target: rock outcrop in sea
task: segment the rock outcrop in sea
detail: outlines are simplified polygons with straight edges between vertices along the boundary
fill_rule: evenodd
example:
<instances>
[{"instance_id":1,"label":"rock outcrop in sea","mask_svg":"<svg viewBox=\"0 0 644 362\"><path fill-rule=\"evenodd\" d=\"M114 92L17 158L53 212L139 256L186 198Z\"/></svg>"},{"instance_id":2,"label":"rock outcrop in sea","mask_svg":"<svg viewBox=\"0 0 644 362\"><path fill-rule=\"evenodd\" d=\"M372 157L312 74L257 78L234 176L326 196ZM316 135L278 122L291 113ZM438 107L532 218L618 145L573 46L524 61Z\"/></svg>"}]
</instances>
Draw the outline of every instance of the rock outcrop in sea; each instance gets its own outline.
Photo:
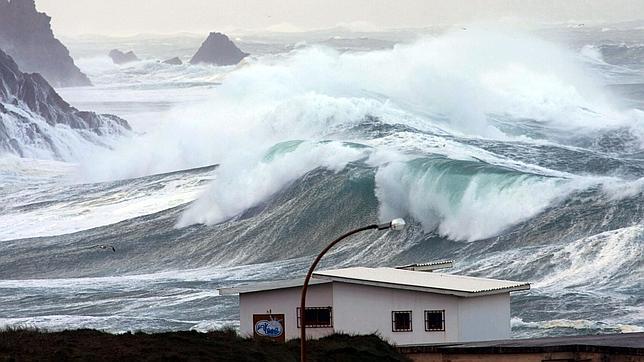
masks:
<instances>
[{"instance_id":1,"label":"rock outcrop in sea","mask_svg":"<svg viewBox=\"0 0 644 362\"><path fill-rule=\"evenodd\" d=\"M121 51L117 49L114 49L109 52L109 56L115 64L119 65L128 63L138 61L140 60L133 51L130 51L126 53Z\"/></svg>"},{"instance_id":2,"label":"rock outcrop in sea","mask_svg":"<svg viewBox=\"0 0 644 362\"><path fill-rule=\"evenodd\" d=\"M0 152L14 153L22 157L32 157L62 159L70 159L74 148L90 143L104 146L102 137L127 134L130 129L129 123L117 116L78 110L62 99L45 79L38 73L23 73L11 57L0 49Z\"/></svg>"},{"instance_id":3,"label":"rock outcrop in sea","mask_svg":"<svg viewBox=\"0 0 644 362\"><path fill-rule=\"evenodd\" d=\"M236 65L249 54L242 51L224 34L212 31L189 63L196 64L202 63L218 65L222 66L227 65Z\"/></svg>"},{"instance_id":4,"label":"rock outcrop in sea","mask_svg":"<svg viewBox=\"0 0 644 362\"><path fill-rule=\"evenodd\" d=\"M182 65L183 63L179 57L173 57L175 58L168 59L162 62L165 64L174 65Z\"/></svg>"},{"instance_id":5,"label":"rock outcrop in sea","mask_svg":"<svg viewBox=\"0 0 644 362\"><path fill-rule=\"evenodd\" d=\"M12 57L23 71L40 73L53 87L86 86L92 85L89 78L76 66L68 50L59 40L55 38L50 25L51 18L44 13L39 13L36 9L34 0L0 0L0 48Z\"/></svg>"}]
</instances>

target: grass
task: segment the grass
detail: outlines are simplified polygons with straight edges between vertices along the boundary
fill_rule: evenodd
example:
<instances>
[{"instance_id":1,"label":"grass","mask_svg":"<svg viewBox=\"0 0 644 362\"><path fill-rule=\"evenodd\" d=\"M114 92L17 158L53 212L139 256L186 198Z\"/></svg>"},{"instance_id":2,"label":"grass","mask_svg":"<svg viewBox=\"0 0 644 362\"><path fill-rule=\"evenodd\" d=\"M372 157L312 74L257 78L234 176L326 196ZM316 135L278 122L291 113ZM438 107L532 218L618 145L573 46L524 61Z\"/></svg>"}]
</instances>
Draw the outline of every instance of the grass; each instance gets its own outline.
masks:
<instances>
[{"instance_id":1,"label":"grass","mask_svg":"<svg viewBox=\"0 0 644 362\"><path fill-rule=\"evenodd\" d=\"M87 329L57 332L50 332L33 329L12 328L0 331L0 362L13 361L198 361L299 361L299 340L293 340L283 344L240 337L234 329L225 329L203 333L192 331L173 332L149 334L140 332L115 335L95 330ZM308 343L309 361L409 361L406 357L398 353L396 349L376 335L355 336L343 334L336 334L317 340L312 340Z\"/></svg>"}]
</instances>

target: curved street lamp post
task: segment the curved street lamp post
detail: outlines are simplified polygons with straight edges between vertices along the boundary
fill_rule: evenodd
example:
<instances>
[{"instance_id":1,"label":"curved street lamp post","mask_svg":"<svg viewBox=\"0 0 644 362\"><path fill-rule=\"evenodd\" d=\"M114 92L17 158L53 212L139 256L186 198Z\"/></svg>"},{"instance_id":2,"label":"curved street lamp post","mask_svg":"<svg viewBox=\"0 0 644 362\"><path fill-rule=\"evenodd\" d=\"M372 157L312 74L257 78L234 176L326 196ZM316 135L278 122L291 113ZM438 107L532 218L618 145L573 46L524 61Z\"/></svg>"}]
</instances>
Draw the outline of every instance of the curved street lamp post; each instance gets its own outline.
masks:
<instances>
[{"instance_id":1,"label":"curved street lamp post","mask_svg":"<svg viewBox=\"0 0 644 362\"><path fill-rule=\"evenodd\" d=\"M335 245L342 240L354 234L364 231L373 229L382 230L402 230L405 226L405 221L399 218L391 221L391 222L383 224L375 224L359 228L344 234L330 243L327 247L320 252L309 269L305 278L301 294L300 315L301 332L300 337L301 350L300 361L305 362L306 360L306 329L305 310L307 290L309 282L316 267L324 255Z\"/></svg>"}]
</instances>

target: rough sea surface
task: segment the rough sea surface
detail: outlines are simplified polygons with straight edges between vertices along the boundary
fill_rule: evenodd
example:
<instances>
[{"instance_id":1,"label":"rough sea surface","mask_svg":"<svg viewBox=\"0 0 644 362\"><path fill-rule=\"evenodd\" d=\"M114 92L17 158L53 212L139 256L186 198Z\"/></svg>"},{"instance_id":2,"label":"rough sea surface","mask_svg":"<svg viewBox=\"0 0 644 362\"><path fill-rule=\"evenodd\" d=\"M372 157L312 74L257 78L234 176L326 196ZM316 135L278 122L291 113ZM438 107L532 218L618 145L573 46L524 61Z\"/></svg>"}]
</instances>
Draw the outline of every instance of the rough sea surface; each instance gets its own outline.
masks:
<instances>
[{"instance_id":1,"label":"rough sea surface","mask_svg":"<svg viewBox=\"0 0 644 362\"><path fill-rule=\"evenodd\" d=\"M217 288L253 282L302 276L315 254L332 238L356 226L403 216L410 226L403 232L363 233L341 245L325 259L322 267L385 266L445 259L456 261L452 273L532 282L532 290L512 296L512 332L514 337L644 331L644 50L641 31L563 30L532 33L471 28L395 41L394 33L293 43L263 39L234 39L243 50L254 54L238 66L224 67L161 64L157 61L179 55L185 60L191 56L192 38L122 39L121 49L133 48L144 60L116 67L86 39L67 42L78 64L97 86L59 90L63 97L77 107L115 114L128 120L137 134L110 142L111 149L75 149L75 156L64 161L0 156L0 326L32 326L49 329L96 328L114 332L207 329L238 322L238 298L218 296ZM115 252L97 245L115 246Z\"/></svg>"}]
</instances>

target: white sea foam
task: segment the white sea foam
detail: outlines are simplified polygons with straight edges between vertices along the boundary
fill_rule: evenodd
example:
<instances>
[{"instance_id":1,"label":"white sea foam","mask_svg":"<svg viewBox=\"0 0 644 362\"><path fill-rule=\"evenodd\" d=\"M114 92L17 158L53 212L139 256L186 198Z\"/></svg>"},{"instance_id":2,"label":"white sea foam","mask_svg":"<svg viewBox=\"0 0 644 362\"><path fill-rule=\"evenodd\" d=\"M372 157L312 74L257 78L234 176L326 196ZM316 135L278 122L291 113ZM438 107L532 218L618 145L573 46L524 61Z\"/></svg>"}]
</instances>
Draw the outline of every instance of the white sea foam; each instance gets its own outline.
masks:
<instances>
[{"instance_id":1,"label":"white sea foam","mask_svg":"<svg viewBox=\"0 0 644 362\"><path fill-rule=\"evenodd\" d=\"M644 192L644 177L633 181L629 180L614 180L611 182L607 182L602 185L603 191L608 194L610 198L614 200L618 200L626 198L633 197Z\"/></svg>"},{"instance_id":2,"label":"white sea foam","mask_svg":"<svg viewBox=\"0 0 644 362\"><path fill-rule=\"evenodd\" d=\"M367 115L380 116L385 122L405 124L425 130L448 129L452 132L488 137L508 138L488 121L489 114L504 115L518 119L532 119L550 126L568 130L599 129L614 126L641 124L638 116L623 114L615 110L593 73L580 62L577 54L554 45L525 35L475 30L466 32L455 32L436 38L426 38L412 44L398 45L394 49L361 53L341 53L325 47L307 47L285 55L261 57L227 74L222 85L213 90L211 99L200 105L191 104L172 111L173 122L151 134L122 147L117 152L122 162L108 170L88 169L90 177L95 171L103 177L120 178L167 170L220 162L231 149L238 150L253 146L258 141L269 140L273 143L328 134Z\"/></svg>"},{"instance_id":3,"label":"white sea foam","mask_svg":"<svg viewBox=\"0 0 644 362\"><path fill-rule=\"evenodd\" d=\"M98 80L99 88L61 90L83 104L101 100L147 103L155 110L136 122L146 125L146 134L118 143L113 151L99 153L79 147L80 152L91 157L81 164L83 181L120 179L219 163L207 191L201 188L198 176L164 181L160 192L131 191L131 185L111 194L89 193L83 202L68 203L63 196L58 206L31 206L18 213L0 216L0 223L16 237L47 235L53 232L71 232L153 212L201 197L178 222L180 226L201 222L212 225L260 204L307 172L320 167L336 172L361 159L376 170L376 189L382 217L410 215L425 227L451 239L474 240L495 235L557 203L575 191L600 185L609 201L635 197L642 192L641 182L608 178L580 177L507 158L475 146L481 137L552 146L557 140L533 140L529 134L507 134L488 118L502 116L508 124L527 118L548 130L579 135L612 127L628 127L642 135L641 112L616 110L591 71L578 61L578 55L543 41L519 34L503 34L471 28L436 38L428 38L390 50L364 53L340 53L324 47L302 47L289 54L253 59L238 68L167 66L148 60L119 67L98 58L82 65ZM142 326L201 330L220 325L199 307L195 318L173 316L218 296L213 286L237 284L241 281L275 279L305 268L306 259L235 268L210 268L139 275L92 278L1 280L0 288L14 294L4 297L20 318L0 318L0 325L28 325L61 329L71 325L121 331ZM620 293L641 281L642 226L631 226L561 244L554 241L538 246L516 245L510 250L492 251L462 268L495 278L535 271L532 293L557 297L562 293L588 294L588 290L618 303L630 296ZM23 190L13 196L29 201L32 184L40 191L54 179L67 175L75 165L44 162L12 174L1 168L15 169L13 163L0 161L0 187L26 182ZM590 321L568 314L551 321L525 322L513 318L513 327L532 329L576 328L609 331L640 331L641 309L634 307L627 317L606 322ZM383 233L349 261L386 260L410 245L409 238L392 241ZM402 124L427 132L399 131L373 139L352 129L370 116L374 116L386 124ZM413 169L409 163L420 157L462 162L448 171L433 168ZM106 315L87 315L90 308L97 308ZM32 302L39 297L47 299L46 306ZM35 304L26 308L15 296ZM187 89L171 88L185 82ZM625 269L631 275L618 275Z\"/></svg>"},{"instance_id":4,"label":"white sea foam","mask_svg":"<svg viewBox=\"0 0 644 362\"><path fill-rule=\"evenodd\" d=\"M43 182L47 183L53 180L63 178L72 173L77 166L71 163L52 160L45 160L29 158L22 158L12 154L0 155L0 185L4 187L13 186L23 184L31 184Z\"/></svg>"},{"instance_id":5,"label":"white sea foam","mask_svg":"<svg viewBox=\"0 0 644 362\"><path fill-rule=\"evenodd\" d=\"M519 274L526 270L537 270L531 280L533 291L552 295L576 289L583 291L591 290L596 293L607 292L611 298L622 298L615 290L636 286L644 276L644 270L641 265L644 247L644 225L638 224L603 232L564 243L552 241L545 245L519 245L513 249L500 252L491 252L475 261L466 268L483 272L492 277L500 277ZM620 279L620 286L613 282Z\"/></svg>"},{"instance_id":6,"label":"white sea foam","mask_svg":"<svg viewBox=\"0 0 644 362\"><path fill-rule=\"evenodd\" d=\"M194 176L181 179L172 179L155 182L146 182L137 185L131 183L123 187L116 187L107 191L88 188L88 195L65 198L64 190L57 187L43 187L36 193L34 189L11 195L12 201L26 207L0 213L0 222L3 226L0 230L0 241L36 237L62 235L111 224L164 210L193 201L203 189L202 177ZM62 192L57 200L50 199L42 206L38 205L40 201L57 192ZM68 188L82 188L88 185L73 186L68 184ZM33 203L38 206L28 207ZM153 192L149 189L154 186Z\"/></svg>"},{"instance_id":7,"label":"white sea foam","mask_svg":"<svg viewBox=\"0 0 644 362\"><path fill-rule=\"evenodd\" d=\"M6 137L17 145L22 157L51 160L78 161L89 158L92 154L97 153L103 149L107 149L117 141L119 133L128 134L125 129L114 124L106 124L100 129L102 136L87 129L74 129L64 124L51 125L41 116L12 104L2 103L5 108L15 114L7 113L0 113L0 120L6 133Z\"/></svg>"},{"instance_id":8,"label":"white sea foam","mask_svg":"<svg viewBox=\"0 0 644 362\"><path fill-rule=\"evenodd\" d=\"M644 225L636 225L608 231L592 236L579 239L556 250L550 249L553 263L550 274L534 283L534 288L546 288L559 291L567 287L582 286L591 287L596 290L610 286L613 290L612 279L618 274L629 270L630 276L622 280L623 287L628 280L635 282L644 276L644 271L641 267L637 268L637 263L641 261L644 256Z\"/></svg>"},{"instance_id":9,"label":"white sea foam","mask_svg":"<svg viewBox=\"0 0 644 362\"><path fill-rule=\"evenodd\" d=\"M120 77L120 82L128 83L128 74L139 81L141 76L159 77L168 81L211 80L226 76L224 84L214 89L208 102L179 105L161 115L164 121L145 135L117 143L115 151L104 152L81 163L83 180L94 181L127 178L219 163L221 167L213 184L179 221L180 227L196 222L217 223L260 203L307 172L319 167L339 170L348 162L364 157L366 153L333 144L320 144L306 151L300 148L291 154L265 162L262 153L277 143L297 139L310 140L310 145L325 139L342 139L344 131L364 120L365 116L375 116L387 123L401 123L440 135L454 133L505 139L509 137L488 122L488 114L504 114L516 118L529 118L554 127L572 129L592 129L639 123L638 115L621 114L612 108L597 81L578 59L577 54L528 36L473 29L467 32L458 31L436 38L428 38L388 50L363 53L340 53L324 47L308 47L289 54L256 59L232 72L214 67L170 66L147 60L120 67L117 73L104 57L88 60L85 66L92 72ZM416 179L408 175L403 163L371 159L371 165L380 168L377 174L377 193L383 218L404 213L417 218L427 230L437 229L442 235L457 239L473 240L491 236L538 213L575 190L588 186L591 182L571 182L567 174L499 157L481 149L437 136L404 132L363 143L393 155L423 153L441 154L451 159L480 160L528 173L532 172L556 178L519 177L508 180L488 174L471 175L466 187L447 195L429 182L440 176L428 174ZM71 210L65 218L72 220L88 216ZM90 214L102 219L109 209L103 207ZM192 189L188 197L180 196L180 202L189 201L197 190ZM173 207L177 202L155 203L159 207ZM17 230L10 237L27 235ZM149 205L141 209L160 210ZM631 187L625 193L639 192ZM108 222L125 218L107 218ZM97 224L95 219L85 226Z\"/></svg>"},{"instance_id":10,"label":"white sea foam","mask_svg":"<svg viewBox=\"0 0 644 362\"><path fill-rule=\"evenodd\" d=\"M526 322L522 319L518 317L512 317L511 324L513 328L525 328L548 329L566 329L589 330L596 330L608 332L612 331L620 333L625 333L644 332L644 327L635 325L618 323L611 321L605 321L605 322L582 319L573 320L567 319L560 319L532 322Z\"/></svg>"},{"instance_id":11,"label":"white sea foam","mask_svg":"<svg viewBox=\"0 0 644 362\"><path fill-rule=\"evenodd\" d=\"M176 282L233 282L237 283L241 280L260 280L284 278L284 270L294 265L303 266L309 262L308 258L301 259L281 260L272 262L247 265L236 265L231 267L215 266L178 270L168 270L154 273L127 275L96 277L70 278L28 279L6 279L0 280L0 289L58 289L68 294L74 290L109 288L140 288L157 284L164 284ZM211 293L219 293L214 289L209 289Z\"/></svg>"},{"instance_id":12,"label":"white sea foam","mask_svg":"<svg viewBox=\"0 0 644 362\"><path fill-rule=\"evenodd\" d=\"M104 74L114 73L119 70L119 66L113 62L109 56L106 55L104 56L83 57L75 59L75 62L80 69L86 74L87 74L94 78L99 75Z\"/></svg>"},{"instance_id":13,"label":"white sea foam","mask_svg":"<svg viewBox=\"0 0 644 362\"><path fill-rule=\"evenodd\" d=\"M100 87L122 87L127 85L140 86L144 83L147 88L156 85L172 85L176 87L189 82L196 84L218 82L232 68L228 67L220 67L204 64L192 65L186 62L181 65L172 65L163 63L156 59L145 59L116 66L108 56L97 56L86 58L79 58L77 62L79 67Z\"/></svg>"},{"instance_id":14,"label":"white sea foam","mask_svg":"<svg viewBox=\"0 0 644 362\"><path fill-rule=\"evenodd\" d=\"M0 329L9 328L35 328L52 332L67 330L71 328L80 329L94 329L104 331L110 333L123 333L135 331L158 332L170 329L183 330L187 329L194 330L201 332L206 332L220 329L224 327L230 327L237 328L239 324L239 320L183 320L155 317L138 317L130 315L114 316L68 315L61 315L34 316L14 318L0 318Z\"/></svg>"},{"instance_id":15,"label":"white sea foam","mask_svg":"<svg viewBox=\"0 0 644 362\"><path fill-rule=\"evenodd\" d=\"M581 48L580 53L583 56L597 63L604 64L605 64L601 50L596 47L597 46L590 45L586 45Z\"/></svg>"},{"instance_id":16,"label":"white sea foam","mask_svg":"<svg viewBox=\"0 0 644 362\"><path fill-rule=\"evenodd\" d=\"M164 210L193 201L205 187L204 182L211 179L213 171L186 172L155 176L147 179L136 179L118 183L94 184L75 184L75 174L79 165L65 162L24 158L9 155L0 158L0 197L4 201L0 208L0 241L6 240L66 234L111 224Z\"/></svg>"},{"instance_id":17,"label":"white sea foam","mask_svg":"<svg viewBox=\"0 0 644 362\"><path fill-rule=\"evenodd\" d=\"M92 328L117 333L133 330L160 331L193 329L203 331L229 326L237 326L239 320L213 319L219 310L225 310L231 306L223 300L215 301L219 294L216 288L237 284L241 280L265 279L284 277L284 267L292 267L294 262L301 268L301 260L289 260L270 263L229 267L212 267L184 270L171 270L155 273L134 275L82 278L9 280L0 280L0 288L6 292L0 297L0 304L5 305L4 315L0 320L0 328L11 327L43 328L49 330L59 330L72 328ZM208 312L201 309L196 316L189 311L196 305L202 305ZM33 302L42 297L49 299L47 304Z\"/></svg>"},{"instance_id":18,"label":"white sea foam","mask_svg":"<svg viewBox=\"0 0 644 362\"><path fill-rule=\"evenodd\" d=\"M272 154L270 158L243 160L234 160L234 162L224 162L215 179L210 186L208 191L184 213L178 223L179 227L185 226L196 223L214 224L225 220L265 200L290 183L312 170L320 167L338 172L343 169L347 163L362 158L366 158L368 149L348 147L337 142L321 143L302 142L295 145L293 151L277 154Z\"/></svg>"},{"instance_id":19,"label":"white sea foam","mask_svg":"<svg viewBox=\"0 0 644 362\"><path fill-rule=\"evenodd\" d=\"M342 53L323 47L307 47L285 55L261 57L227 74L224 83L212 91L212 98L202 104L176 108L171 111L174 120L131 142L126 141L113 152L108 152L82 167L88 180L123 178L217 163L221 165L221 174L210 189L182 219L180 225L196 222L218 222L262 201L309 170L329 166L324 152L304 157L284 171L283 164L259 163L262 153L276 143L297 139L315 141L344 138L343 132L371 115L387 123L397 123L440 134L444 132L505 139L509 137L487 120L490 114L533 120L561 130L580 131L639 124L639 116L618 112L603 91L599 82L579 60L578 54L526 35L477 30L465 32L459 31L386 50L362 53ZM508 226L532 216L575 189L570 183L546 179L536 180L528 178L503 187L488 187L489 180L475 176L459 203L432 211L417 201L415 206L403 207L429 227L436 225L436 210L442 220L439 232L467 240L490 236ZM416 184L413 192L396 201L412 200L439 201L440 197ZM386 148L392 152L407 152L407 142L390 138ZM394 166L386 166L379 173L381 183L394 177ZM393 201L382 200L385 204L380 212L386 215ZM489 217L490 207L500 203L505 207L494 207L498 217ZM475 221L471 229L457 226L471 219ZM250 177L258 177L267 182L244 182ZM528 170L531 166L514 164L515 168ZM414 180L405 185L393 185L411 188Z\"/></svg>"},{"instance_id":20,"label":"white sea foam","mask_svg":"<svg viewBox=\"0 0 644 362\"><path fill-rule=\"evenodd\" d=\"M195 324L195 325L189 329L204 333L209 331L218 330L225 328L229 328L231 327L235 329L239 330L240 321L236 319L234 320L207 320L201 321Z\"/></svg>"},{"instance_id":21,"label":"white sea foam","mask_svg":"<svg viewBox=\"0 0 644 362\"><path fill-rule=\"evenodd\" d=\"M421 222L425 230L430 231L437 229L439 234L457 240L476 240L496 235L508 227L532 217L576 190L585 188L591 185L586 181L544 177L507 171L490 169L486 170L473 165L461 164L443 159L419 159L402 163L392 163L380 168L376 175L376 194L380 202L380 215L383 220L390 219L399 215L409 215Z\"/></svg>"}]
</instances>

